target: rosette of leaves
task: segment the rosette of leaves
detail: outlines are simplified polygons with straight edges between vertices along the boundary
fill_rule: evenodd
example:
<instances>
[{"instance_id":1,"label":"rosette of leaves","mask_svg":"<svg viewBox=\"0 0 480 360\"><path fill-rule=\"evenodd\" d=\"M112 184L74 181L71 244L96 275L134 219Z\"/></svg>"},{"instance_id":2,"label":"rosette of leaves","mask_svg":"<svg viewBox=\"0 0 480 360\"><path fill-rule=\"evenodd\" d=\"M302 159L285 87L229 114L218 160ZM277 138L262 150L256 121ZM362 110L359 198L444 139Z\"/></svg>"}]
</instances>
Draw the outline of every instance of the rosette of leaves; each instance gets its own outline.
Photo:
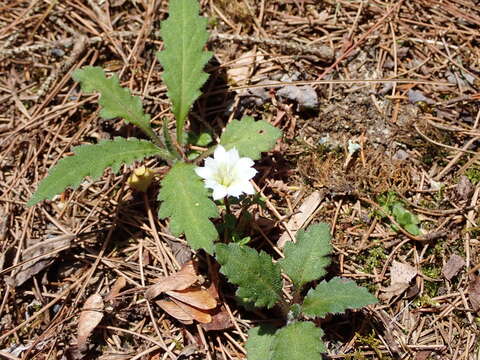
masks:
<instances>
[{"instance_id":1,"label":"rosette of leaves","mask_svg":"<svg viewBox=\"0 0 480 360\"><path fill-rule=\"evenodd\" d=\"M206 29L207 20L199 15L200 8L197 0L171 0L169 4L169 16L161 25L161 33L164 43L164 49L157 56L163 68L163 79L167 87L167 94L172 104L172 112L176 121L177 145L169 134L166 121L164 121L162 136L158 135L150 124L150 116L144 112L141 98L132 95L130 90L121 86L119 78L115 75L107 76L102 68L89 66L76 70L73 74L73 79L81 84L82 91L99 93L100 116L105 119L122 118L125 122L135 125L147 136L148 140L116 138L102 141L97 144L85 144L72 148L74 155L62 159L50 169L47 177L40 182L37 189L26 205L32 206L44 200L51 199L69 187L75 190L87 176L94 181L100 178L107 168L111 168L115 173L119 171L123 165L130 165L147 157L155 156L169 164L170 170L161 182L158 199L161 203L158 215L162 218L169 218L171 231L176 237L184 233L187 241L193 249L203 249L212 254L214 247L214 242L218 237L217 231L211 220L219 216L216 205L211 199L201 180L194 172L193 159L182 158L176 148L182 146L184 127L192 106L201 93L200 89L209 76L202 70L212 54L204 50L209 35ZM280 131L265 121L255 121L247 116L241 120L235 120L228 125L220 139L221 144L227 148L236 147L240 155L258 159L261 153L270 150L281 135Z\"/></svg>"},{"instance_id":2,"label":"rosette of leaves","mask_svg":"<svg viewBox=\"0 0 480 360\"><path fill-rule=\"evenodd\" d=\"M309 320L317 317L322 318L329 314L343 313L348 309L354 309L376 303L377 299L364 288L356 285L353 281L335 277L328 281L324 280L307 292L305 298L301 302L300 295L308 283L323 277L327 274L326 267L330 264L331 240L328 224L320 223L309 227L307 231L298 231L295 243L287 243L284 250L285 257L276 263L268 254L235 243L227 244L217 244L216 249L216 257L221 266L220 270L230 282L238 286L236 295L244 302L260 307L271 307L278 305L288 312L288 325L278 329L267 326L256 327L250 330L246 347L249 360L288 360L321 359L321 353L327 351L322 340L323 331ZM281 272L289 277L293 284L293 301L289 303L283 296Z\"/></svg>"}]
</instances>

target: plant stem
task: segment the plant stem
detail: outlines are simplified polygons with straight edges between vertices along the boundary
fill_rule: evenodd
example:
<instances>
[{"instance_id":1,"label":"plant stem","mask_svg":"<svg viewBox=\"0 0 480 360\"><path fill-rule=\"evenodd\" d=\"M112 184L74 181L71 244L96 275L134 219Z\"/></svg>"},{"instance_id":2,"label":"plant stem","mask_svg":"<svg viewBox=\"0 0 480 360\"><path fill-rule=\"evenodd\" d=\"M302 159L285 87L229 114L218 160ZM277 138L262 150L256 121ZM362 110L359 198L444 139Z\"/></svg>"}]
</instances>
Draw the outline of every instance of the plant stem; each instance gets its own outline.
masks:
<instances>
[{"instance_id":1,"label":"plant stem","mask_svg":"<svg viewBox=\"0 0 480 360\"><path fill-rule=\"evenodd\" d=\"M230 204L228 198L228 197L227 195L224 199L224 203L226 208L226 212L227 214L231 214Z\"/></svg>"},{"instance_id":2,"label":"plant stem","mask_svg":"<svg viewBox=\"0 0 480 360\"><path fill-rule=\"evenodd\" d=\"M204 159L213 153L217 145L215 145L210 148L197 157L194 161L195 164L197 164Z\"/></svg>"},{"instance_id":3,"label":"plant stem","mask_svg":"<svg viewBox=\"0 0 480 360\"><path fill-rule=\"evenodd\" d=\"M280 295L280 299L277 305L279 308L282 314L282 317L287 320L290 309L290 304L285 300L281 294Z\"/></svg>"}]
</instances>

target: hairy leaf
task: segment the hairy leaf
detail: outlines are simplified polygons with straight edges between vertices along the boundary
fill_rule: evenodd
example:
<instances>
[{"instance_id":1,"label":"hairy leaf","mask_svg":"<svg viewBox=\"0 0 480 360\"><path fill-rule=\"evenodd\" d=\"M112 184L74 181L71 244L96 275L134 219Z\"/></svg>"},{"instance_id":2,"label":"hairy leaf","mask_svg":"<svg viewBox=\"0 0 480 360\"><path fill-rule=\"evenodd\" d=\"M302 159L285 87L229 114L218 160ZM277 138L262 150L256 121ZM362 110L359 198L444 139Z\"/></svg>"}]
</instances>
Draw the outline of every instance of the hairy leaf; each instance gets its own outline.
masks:
<instances>
[{"instance_id":1,"label":"hairy leaf","mask_svg":"<svg viewBox=\"0 0 480 360\"><path fill-rule=\"evenodd\" d=\"M168 89L167 93L173 105L173 112L176 118L177 126L177 141L181 144L184 122L193 103L201 94L200 89L209 76L203 70L206 63L211 58L212 54L203 50L209 36L206 30L207 19L199 16L199 5L197 0L171 0L169 6L169 18L162 22L160 33L164 43L165 50L156 54L164 69L163 79Z\"/></svg>"},{"instance_id":2,"label":"hairy leaf","mask_svg":"<svg viewBox=\"0 0 480 360\"><path fill-rule=\"evenodd\" d=\"M270 151L274 146L278 138L281 138L281 131L267 122L262 120L256 121L251 117L246 116L240 120L234 120L226 126L226 128L221 137L220 145L222 145L228 150L234 147L238 150L240 155L256 160L260 158L262 152Z\"/></svg>"},{"instance_id":3,"label":"hairy leaf","mask_svg":"<svg viewBox=\"0 0 480 360\"><path fill-rule=\"evenodd\" d=\"M57 165L50 169L48 175L39 185L37 190L28 202L26 206L32 206L46 199L52 199L54 195L61 193L68 187L77 188L83 179L89 175L94 181L100 178L106 168L111 166L114 173L118 172L122 164L131 164L136 160L140 160L148 156L161 155L166 152L148 141L141 140L134 138L128 139L120 138L116 138L113 140L104 140L94 145L81 145L72 149L75 155L64 158L59 161Z\"/></svg>"},{"instance_id":4,"label":"hairy leaf","mask_svg":"<svg viewBox=\"0 0 480 360\"><path fill-rule=\"evenodd\" d=\"M272 347L275 336L275 328L268 326L261 326L250 329L248 332L248 339L246 343L245 347L247 351L247 360L271 360L272 351Z\"/></svg>"},{"instance_id":5,"label":"hairy leaf","mask_svg":"<svg viewBox=\"0 0 480 360\"><path fill-rule=\"evenodd\" d=\"M359 308L367 305L376 303L377 299L365 288L357 286L353 281L341 279L337 277L328 282L322 281L316 288L309 291L304 301L302 308L304 314L317 317L323 317L328 314L343 313L347 309Z\"/></svg>"},{"instance_id":6,"label":"hairy leaf","mask_svg":"<svg viewBox=\"0 0 480 360\"><path fill-rule=\"evenodd\" d=\"M277 331L273 343L271 360L321 360L321 353L326 351L326 349L321 338L324 334L322 330L318 328L311 322L294 322Z\"/></svg>"},{"instance_id":7,"label":"hairy leaf","mask_svg":"<svg viewBox=\"0 0 480 360\"><path fill-rule=\"evenodd\" d=\"M104 70L100 67L87 66L77 70L73 74L74 80L81 83L82 90L88 93L96 91L100 92L99 104L103 107L100 112L100 116L105 119L109 119L117 117L121 117L126 121L140 127L146 134L152 138L156 138L156 134L153 131L150 124L150 115L144 114L142 103L140 97L132 96L128 88L121 88L117 75L113 75L107 79Z\"/></svg>"},{"instance_id":8,"label":"hairy leaf","mask_svg":"<svg viewBox=\"0 0 480 360\"><path fill-rule=\"evenodd\" d=\"M290 277L298 291L308 282L319 279L327 273L325 269L330 263L330 259L328 256L332 249L330 243L331 238L329 226L325 223L321 223L310 226L307 231L300 230L297 234L297 243L287 242L285 245L284 252L285 258L279 261L282 270Z\"/></svg>"},{"instance_id":9,"label":"hairy leaf","mask_svg":"<svg viewBox=\"0 0 480 360\"><path fill-rule=\"evenodd\" d=\"M232 243L227 245L219 243L216 247L216 259L222 266L220 270L228 279L232 283L239 286L237 290L236 295L246 301L253 303L258 307L266 306L268 308L272 307L279 299L279 295L282 289L282 283L280 271L278 264L274 264L271 257L266 253L262 251L259 253L255 250L246 246L242 246Z\"/></svg>"},{"instance_id":10,"label":"hairy leaf","mask_svg":"<svg viewBox=\"0 0 480 360\"><path fill-rule=\"evenodd\" d=\"M175 236L185 233L186 238L190 246L195 250L201 248L210 253L213 253L213 242L217 239L218 235L217 230L209 218L213 218L218 216L218 211L216 205L209 197L208 192L200 178L194 173L194 165L178 162L171 169L162 182L162 187L159 193L158 200L162 201L158 216L162 218L170 217L170 229Z\"/></svg>"}]
</instances>

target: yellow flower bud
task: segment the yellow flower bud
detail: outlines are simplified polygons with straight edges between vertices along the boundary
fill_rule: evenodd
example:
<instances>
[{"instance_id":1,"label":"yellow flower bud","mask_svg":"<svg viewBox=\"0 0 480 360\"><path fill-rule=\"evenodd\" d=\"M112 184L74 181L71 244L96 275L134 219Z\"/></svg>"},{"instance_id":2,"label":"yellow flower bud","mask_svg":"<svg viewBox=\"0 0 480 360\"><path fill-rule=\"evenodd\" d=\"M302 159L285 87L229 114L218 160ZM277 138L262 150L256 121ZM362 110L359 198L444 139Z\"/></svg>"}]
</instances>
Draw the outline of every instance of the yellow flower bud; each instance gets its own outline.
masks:
<instances>
[{"instance_id":1,"label":"yellow flower bud","mask_svg":"<svg viewBox=\"0 0 480 360\"><path fill-rule=\"evenodd\" d=\"M133 174L129 177L127 181L128 185L138 191L146 192L151 183L154 176L154 172L144 166L140 166L142 167L136 168L133 172Z\"/></svg>"}]
</instances>

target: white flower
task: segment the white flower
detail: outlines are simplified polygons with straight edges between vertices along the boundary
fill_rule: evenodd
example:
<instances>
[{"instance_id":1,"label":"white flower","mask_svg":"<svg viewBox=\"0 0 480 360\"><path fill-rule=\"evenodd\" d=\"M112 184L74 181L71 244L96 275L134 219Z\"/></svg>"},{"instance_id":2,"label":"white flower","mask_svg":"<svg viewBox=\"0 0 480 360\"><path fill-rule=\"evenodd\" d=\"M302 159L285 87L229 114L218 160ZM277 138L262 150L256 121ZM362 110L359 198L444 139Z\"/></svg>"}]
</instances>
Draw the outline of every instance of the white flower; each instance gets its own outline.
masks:
<instances>
[{"instance_id":1,"label":"white flower","mask_svg":"<svg viewBox=\"0 0 480 360\"><path fill-rule=\"evenodd\" d=\"M254 190L252 185L249 180L253 178L257 172L253 167L254 163L252 159L246 157L240 158L238 152L234 147L227 152L223 146L219 145L215 149L213 158L210 157L206 158L204 167L197 167L195 170L196 174L203 178L205 183L205 187L213 190L213 199L216 200L229 196L239 197L243 193L250 194L254 194Z\"/></svg>"}]
</instances>

